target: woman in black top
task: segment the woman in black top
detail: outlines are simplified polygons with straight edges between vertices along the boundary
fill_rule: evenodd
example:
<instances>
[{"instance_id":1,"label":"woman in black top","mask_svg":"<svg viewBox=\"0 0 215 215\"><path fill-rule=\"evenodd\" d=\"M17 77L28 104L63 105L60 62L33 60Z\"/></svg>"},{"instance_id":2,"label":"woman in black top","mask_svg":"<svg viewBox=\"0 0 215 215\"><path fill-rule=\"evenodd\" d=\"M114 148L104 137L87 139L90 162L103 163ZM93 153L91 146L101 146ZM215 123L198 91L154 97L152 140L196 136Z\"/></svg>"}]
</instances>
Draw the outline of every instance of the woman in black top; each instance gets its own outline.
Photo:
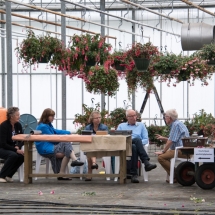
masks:
<instances>
[{"instance_id":1,"label":"woman in black top","mask_svg":"<svg viewBox=\"0 0 215 215\"><path fill-rule=\"evenodd\" d=\"M23 133L21 124L19 122L20 117L19 108L15 107L9 107L7 111L7 120L1 123L0 128L0 158L5 160L4 165L1 170L0 175L0 182L13 182L12 176L16 173L17 169L21 166L24 161L24 151L20 149L23 145L23 142L15 141L12 140L12 136Z\"/></svg>"}]
</instances>

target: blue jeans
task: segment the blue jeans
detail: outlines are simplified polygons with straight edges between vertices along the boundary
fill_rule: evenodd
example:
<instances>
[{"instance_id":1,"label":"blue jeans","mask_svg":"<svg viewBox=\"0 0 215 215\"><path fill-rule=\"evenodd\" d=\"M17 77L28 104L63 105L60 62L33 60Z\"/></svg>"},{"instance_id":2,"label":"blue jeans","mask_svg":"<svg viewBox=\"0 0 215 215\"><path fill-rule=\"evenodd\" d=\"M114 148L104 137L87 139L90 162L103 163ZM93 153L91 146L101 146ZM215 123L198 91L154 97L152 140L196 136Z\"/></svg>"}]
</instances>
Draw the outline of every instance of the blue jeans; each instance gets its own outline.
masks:
<instances>
[{"instance_id":1,"label":"blue jeans","mask_svg":"<svg viewBox=\"0 0 215 215\"><path fill-rule=\"evenodd\" d=\"M134 175L138 175L137 173L138 165L137 167L138 163L138 155L143 164L146 160L148 161L150 160L143 146L142 141L140 138L133 138L132 141L132 149L131 166L131 174Z\"/></svg>"}]
</instances>

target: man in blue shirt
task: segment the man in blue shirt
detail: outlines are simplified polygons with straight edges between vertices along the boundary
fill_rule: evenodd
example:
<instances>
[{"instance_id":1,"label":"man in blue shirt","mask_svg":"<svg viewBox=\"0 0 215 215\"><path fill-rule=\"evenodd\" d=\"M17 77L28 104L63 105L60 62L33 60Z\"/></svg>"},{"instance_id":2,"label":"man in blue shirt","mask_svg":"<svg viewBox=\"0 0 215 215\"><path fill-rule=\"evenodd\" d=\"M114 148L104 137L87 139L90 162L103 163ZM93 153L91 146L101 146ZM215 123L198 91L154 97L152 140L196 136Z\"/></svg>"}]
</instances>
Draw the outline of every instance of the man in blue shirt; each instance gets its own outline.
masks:
<instances>
[{"instance_id":1,"label":"man in blue shirt","mask_svg":"<svg viewBox=\"0 0 215 215\"><path fill-rule=\"evenodd\" d=\"M169 175L170 175L170 160L175 157L174 156L175 152L175 147L182 146L183 146L183 144L181 138L185 137L189 137L189 132L186 126L182 122L177 119L178 118L178 114L175 109L171 109L165 112L165 120L168 125L170 125L170 130L169 137L164 137L160 135L156 134L156 138L162 141L165 141L166 143L163 150L154 153L158 155L158 160L159 162ZM178 150L178 157L181 158L185 158L188 156L182 154L181 150ZM177 182L175 178L174 179L174 183L176 183ZM166 180L167 184L168 183L170 181Z\"/></svg>"},{"instance_id":2,"label":"man in blue shirt","mask_svg":"<svg viewBox=\"0 0 215 215\"><path fill-rule=\"evenodd\" d=\"M136 111L132 110L127 110L126 113L126 117L128 121L126 123L122 123L118 126L117 130L132 130L132 148L131 167L131 172L132 176L131 181L133 183L139 183L138 179L137 178L137 170L138 156L139 156L141 160L145 165L145 171L149 171L157 167L156 164L153 164L149 163L149 158L143 146L143 145L148 143L148 133L143 123L139 122L137 122L137 118Z\"/></svg>"}]
</instances>

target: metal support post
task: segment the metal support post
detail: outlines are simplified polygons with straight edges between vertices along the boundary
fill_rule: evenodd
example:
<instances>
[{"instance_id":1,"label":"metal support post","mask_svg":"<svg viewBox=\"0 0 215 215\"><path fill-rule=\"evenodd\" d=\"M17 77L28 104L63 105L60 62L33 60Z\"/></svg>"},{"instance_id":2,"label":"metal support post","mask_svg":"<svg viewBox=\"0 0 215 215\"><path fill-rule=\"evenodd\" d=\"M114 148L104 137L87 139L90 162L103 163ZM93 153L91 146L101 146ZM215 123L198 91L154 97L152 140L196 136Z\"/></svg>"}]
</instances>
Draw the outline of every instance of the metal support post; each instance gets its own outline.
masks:
<instances>
[{"instance_id":1,"label":"metal support post","mask_svg":"<svg viewBox=\"0 0 215 215\"><path fill-rule=\"evenodd\" d=\"M13 80L12 75L13 71L12 64L12 32L11 15L11 2L6 1L5 3L6 7L6 38L7 56L7 107L11 107L13 104Z\"/></svg>"},{"instance_id":2,"label":"metal support post","mask_svg":"<svg viewBox=\"0 0 215 215\"><path fill-rule=\"evenodd\" d=\"M66 129L66 118L67 114L66 107L66 77L63 73L62 75L62 129ZM61 18L61 39L64 44L65 46L66 44L66 23L65 18L63 15ZM66 13L65 4L65 2L63 1L61 1L61 13L64 14Z\"/></svg>"}]
</instances>

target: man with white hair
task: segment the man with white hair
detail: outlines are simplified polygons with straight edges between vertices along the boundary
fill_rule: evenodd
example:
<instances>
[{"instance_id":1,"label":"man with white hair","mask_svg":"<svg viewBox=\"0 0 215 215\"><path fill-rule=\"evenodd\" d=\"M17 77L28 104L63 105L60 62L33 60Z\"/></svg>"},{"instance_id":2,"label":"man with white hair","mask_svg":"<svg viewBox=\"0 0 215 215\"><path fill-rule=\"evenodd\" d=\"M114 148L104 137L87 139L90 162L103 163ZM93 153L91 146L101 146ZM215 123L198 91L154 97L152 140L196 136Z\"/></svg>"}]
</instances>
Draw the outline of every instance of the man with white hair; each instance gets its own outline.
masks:
<instances>
[{"instance_id":1,"label":"man with white hair","mask_svg":"<svg viewBox=\"0 0 215 215\"><path fill-rule=\"evenodd\" d=\"M145 150L144 149L143 145L148 143L148 133L146 129L144 124L140 122L137 122L137 115L136 111L132 110L127 110L126 113L127 122L119 124L117 130L132 130L132 148L131 167L131 172L132 176L131 181L133 183L139 183L139 181L137 178L137 170L138 156L139 156L141 160L145 165L145 171L149 171L157 167L157 166L158 165L149 163L149 158Z\"/></svg>"},{"instance_id":2,"label":"man with white hair","mask_svg":"<svg viewBox=\"0 0 215 215\"><path fill-rule=\"evenodd\" d=\"M158 134L156 134L156 138L161 141L166 141L166 143L163 150L154 153L158 155L158 160L159 162L169 175L170 175L170 160L175 157L174 156L175 152L175 147L182 146L183 146L183 144L181 138L185 137L189 137L189 132L186 126L182 122L178 120L178 114L175 109L171 109L165 112L165 119L166 123L170 126L170 130L169 137L164 137ZM186 156L182 154L181 150L178 150L178 157L182 158L186 158ZM176 183L177 182L174 176L174 183ZM168 184L169 182L170 181L166 180Z\"/></svg>"}]
</instances>

